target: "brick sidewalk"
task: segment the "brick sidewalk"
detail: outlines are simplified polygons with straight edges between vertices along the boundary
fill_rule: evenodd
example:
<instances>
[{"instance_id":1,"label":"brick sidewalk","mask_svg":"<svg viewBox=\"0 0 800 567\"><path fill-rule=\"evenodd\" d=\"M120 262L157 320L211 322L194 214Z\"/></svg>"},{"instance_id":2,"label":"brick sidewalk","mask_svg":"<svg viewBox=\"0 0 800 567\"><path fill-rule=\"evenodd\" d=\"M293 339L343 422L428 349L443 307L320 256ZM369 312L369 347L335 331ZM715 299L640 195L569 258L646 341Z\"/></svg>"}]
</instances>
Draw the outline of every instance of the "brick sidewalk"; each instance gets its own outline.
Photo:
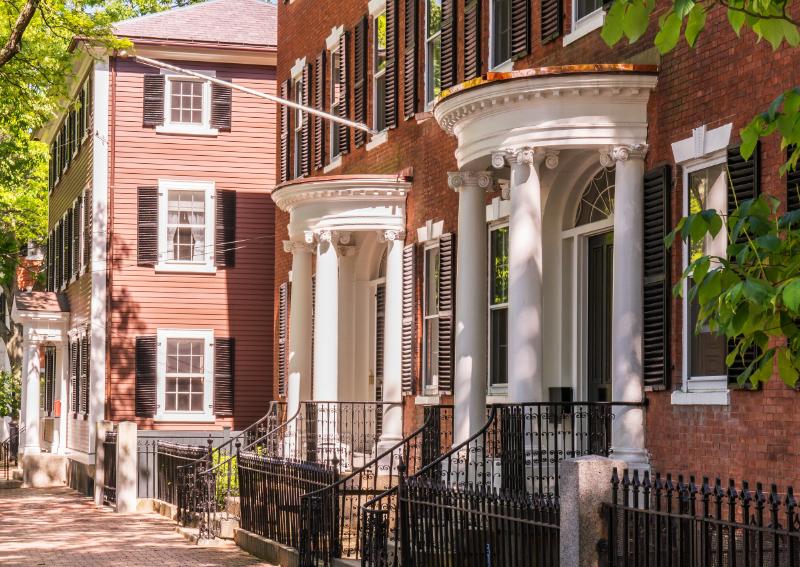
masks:
<instances>
[{"instance_id":1,"label":"brick sidewalk","mask_svg":"<svg viewBox=\"0 0 800 567\"><path fill-rule=\"evenodd\" d=\"M230 544L219 547L199 547L189 543L174 531L175 523L154 514L121 515L95 508L91 501L66 488L50 489L0 489L0 565L7 566L129 567L216 566L270 566Z\"/></svg>"}]
</instances>

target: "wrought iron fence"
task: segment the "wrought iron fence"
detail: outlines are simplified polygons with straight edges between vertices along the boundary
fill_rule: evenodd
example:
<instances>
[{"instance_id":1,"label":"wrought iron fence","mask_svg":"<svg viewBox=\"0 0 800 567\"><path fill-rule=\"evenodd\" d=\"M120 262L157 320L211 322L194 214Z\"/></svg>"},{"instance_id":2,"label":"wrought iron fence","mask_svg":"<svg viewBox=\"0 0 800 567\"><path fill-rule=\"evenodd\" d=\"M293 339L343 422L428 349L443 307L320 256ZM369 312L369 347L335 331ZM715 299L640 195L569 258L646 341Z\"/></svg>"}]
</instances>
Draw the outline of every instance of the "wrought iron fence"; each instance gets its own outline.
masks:
<instances>
[{"instance_id":1,"label":"wrought iron fence","mask_svg":"<svg viewBox=\"0 0 800 567\"><path fill-rule=\"evenodd\" d=\"M241 509L240 525L243 529L295 548L300 546L300 505L302 495L333 484L339 476L335 467L323 464L301 462L259 455L254 452L240 452L237 461L241 491L240 505Z\"/></svg>"},{"instance_id":2,"label":"wrought iron fence","mask_svg":"<svg viewBox=\"0 0 800 567\"><path fill-rule=\"evenodd\" d=\"M361 507L373 498L397 486L400 477L401 465L417 470L423 467L426 459L432 455L430 448L425 449L425 440L440 439L443 430L452 430L452 406L436 406L427 408L422 425L411 434L389 447L365 465L321 490L303 495L301 502L301 515L300 562L303 567L331 564L334 558L356 559L361 557L365 545ZM386 496L384 504L388 514L397 510L394 493ZM394 529L394 521L386 523L386 530Z\"/></svg>"},{"instance_id":3,"label":"wrought iron fence","mask_svg":"<svg viewBox=\"0 0 800 567\"><path fill-rule=\"evenodd\" d=\"M105 438L103 444L104 448L103 469L104 473L103 480L103 503L109 505L116 503L116 466L117 444L117 433L114 431L106 431Z\"/></svg>"},{"instance_id":4,"label":"wrought iron fence","mask_svg":"<svg viewBox=\"0 0 800 567\"><path fill-rule=\"evenodd\" d=\"M192 446L167 442L159 440L156 445L157 455L157 499L179 506L184 502L179 501L179 487L182 481L181 466L196 463L208 457L209 452L208 448L200 446Z\"/></svg>"},{"instance_id":5,"label":"wrought iron fence","mask_svg":"<svg viewBox=\"0 0 800 567\"><path fill-rule=\"evenodd\" d=\"M19 444L20 436L25 430L24 425L18 425L14 423L9 423L9 437L0 443L0 465L2 465L6 481L10 479L12 468L18 465Z\"/></svg>"},{"instance_id":6,"label":"wrought iron fence","mask_svg":"<svg viewBox=\"0 0 800 567\"><path fill-rule=\"evenodd\" d=\"M800 566L800 523L795 496L791 487L781 494L774 483L766 492L761 483L757 483L753 491L747 481L738 486L732 479L725 485L717 478L712 484L706 476L698 486L693 475L687 480L680 474L676 483L671 475L652 477L647 471L641 478L636 470L632 475L626 469L621 480L615 470L611 481L612 503L604 508L608 525L608 542L605 546L607 565L651 565L657 567L723 567Z\"/></svg>"}]
</instances>

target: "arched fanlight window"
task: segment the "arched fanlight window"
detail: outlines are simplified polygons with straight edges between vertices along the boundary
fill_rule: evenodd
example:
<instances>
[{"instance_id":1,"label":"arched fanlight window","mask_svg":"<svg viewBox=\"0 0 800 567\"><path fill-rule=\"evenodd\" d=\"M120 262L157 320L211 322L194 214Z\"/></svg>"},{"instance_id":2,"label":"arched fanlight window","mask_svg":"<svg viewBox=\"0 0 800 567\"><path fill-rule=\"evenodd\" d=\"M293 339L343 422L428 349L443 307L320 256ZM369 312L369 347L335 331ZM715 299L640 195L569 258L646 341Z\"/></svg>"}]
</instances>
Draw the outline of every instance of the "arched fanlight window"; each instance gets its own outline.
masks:
<instances>
[{"instance_id":1,"label":"arched fanlight window","mask_svg":"<svg viewBox=\"0 0 800 567\"><path fill-rule=\"evenodd\" d=\"M583 193L578 207L575 219L575 226L583 225L606 219L613 214L615 189L614 183L615 175L615 167L603 168L591 179Z\"/></svg>"}]
</instances>

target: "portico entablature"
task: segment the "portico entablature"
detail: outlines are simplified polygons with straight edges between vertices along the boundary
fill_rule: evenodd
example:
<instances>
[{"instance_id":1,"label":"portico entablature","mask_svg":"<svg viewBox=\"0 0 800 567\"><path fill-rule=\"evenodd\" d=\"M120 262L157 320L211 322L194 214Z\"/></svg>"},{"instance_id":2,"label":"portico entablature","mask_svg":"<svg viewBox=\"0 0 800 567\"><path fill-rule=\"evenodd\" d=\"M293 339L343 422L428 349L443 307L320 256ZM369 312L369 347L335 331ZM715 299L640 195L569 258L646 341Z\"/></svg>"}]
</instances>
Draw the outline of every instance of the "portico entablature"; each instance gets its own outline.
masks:
<instances>
[{"instance_id":1,"label":"portico entablature","mask_svg":"<svg viewBox=\"0 0 800 567\"><path fill-rule=\"evenodd\" d=\"M66 344L68 338L67 329L70 315L69 311L55 309L65 309L65 305L59 306L59 299L44 296L56 296L51 292L25 292L15 297L12 309L12 321L22 325L23 329L22 338L25 343L39 343Z\"/></svg>"},{"instance_id":2,"label":"portico entablature","mask_svg":"<svg viewBox=\"0 0 800 567\"><path fill-rule=\"evenodd\" d=\"M657 67L650 65L588 65L543 68L505 73L491 73L485 78L474 80L447 91L438 100L434 109L435 118L443 129L459 141L455 154L460 168L487 167L492 153L504 148L527 147L562 149L620 145L637 145L647 143L647 106L650 94L657 82Z\"/></svg>"},{"instance_id":3,"label":"portico entablature","mask_svg":"<svg viewBox=\"0 0 800 567\"><path fill-rule=\"evenodd\" d=\"M302 242L308 232L333 231L343 233L354 231L403 231L405 227L405 200L411 189L411 179L401 175L343 175L330 177L315 177L298 180L281 185L271 196L281 210L291 214L288 229L290 240Z\"/></svg>"}]
</instances>

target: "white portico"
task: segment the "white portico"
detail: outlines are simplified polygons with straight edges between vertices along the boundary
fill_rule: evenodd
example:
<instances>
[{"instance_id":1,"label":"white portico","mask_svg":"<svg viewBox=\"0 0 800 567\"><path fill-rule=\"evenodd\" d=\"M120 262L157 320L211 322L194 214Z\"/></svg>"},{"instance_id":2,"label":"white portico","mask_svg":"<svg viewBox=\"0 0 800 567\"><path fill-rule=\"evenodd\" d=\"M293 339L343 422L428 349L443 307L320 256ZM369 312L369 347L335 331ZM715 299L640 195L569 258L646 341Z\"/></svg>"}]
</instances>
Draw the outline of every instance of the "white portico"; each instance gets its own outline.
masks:
<instances>
[{"instance_id":1,"label":"white portico","mask_svg":"<svg viewBox=\"0 0 800 567\"><path fill-rule=\"evenodd\" d=\"M383 406L380 446L387 447L402 439L401 378L402 286L406 196L411 188L411 180L403 175L340 175L296 180L282 185L272 195L278 207L289 214L289 240L284 242L284 249L292 254L292 262L287 366L287 397L288 415L294 415L301 401L383 401L394 404ZM376 336L381 336L381 344L376 344Z\"/></svg>"},{"instance_id":2,"label":"white portico","mask_svg":"<svg viewBox=\"0 0 800 567\"><path fill-rule=\"evenodd\" d=\"M507 73L496 73L445 92L433 110L440 127L457 139L456 157L460 171L450 174L451 185L459 191L459 250L457 276L457 329L455 345L455 436L458 441L481 428L478 400L486 400L486 368L471 361L486 361L488 344L463 331L468 326L485 330L486 296L485 283L487 263L468 260L463 240L468 237L470 249L486 258L487 218L477 211L489 183L469 182L494 170L496 178L508 180L510 205L497 204L495 210L504 210L508 227L507 264L507 401L513 403L549 401L555 390L572 389L573 400L639 402L643 399L642 354L642 245L643 177L647 135L647 103L657 79L655 66L615 65L587 65L536 69ZM633 463L647 463L642 408L614 408L612 443L615 456ZM598 334L590 327L593 307L608 303L608 383L592 383L593 368L602 362L587 345ZM593 297L590 289L606 281L608 296ZM595 207L601 214L584 218L580 207ZM608 261L593 263L589 250L598 250ZM607 270L609 278L596 277L594 265Z\"/></svg>"}]
</instances>

